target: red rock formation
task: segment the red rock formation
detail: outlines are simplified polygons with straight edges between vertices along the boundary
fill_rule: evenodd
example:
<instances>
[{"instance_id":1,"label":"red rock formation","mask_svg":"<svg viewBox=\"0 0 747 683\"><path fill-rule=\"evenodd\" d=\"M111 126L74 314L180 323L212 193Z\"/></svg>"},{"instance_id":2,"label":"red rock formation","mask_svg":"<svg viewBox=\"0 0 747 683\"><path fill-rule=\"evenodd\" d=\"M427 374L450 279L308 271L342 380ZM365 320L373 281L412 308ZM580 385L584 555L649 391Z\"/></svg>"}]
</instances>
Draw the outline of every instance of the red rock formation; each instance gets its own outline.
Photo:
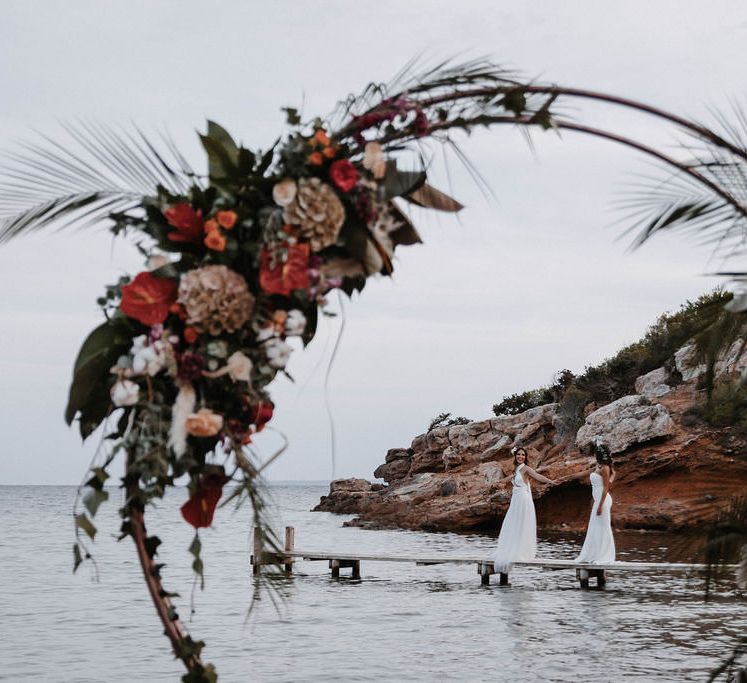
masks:
<instances>
[{"instance_id":1,"label":"red rock formation","mask_svg":"<svg viewBox=\"0 0 747 683\"><path fill-rule=\"evenodd\" d=\"M589 414L578 436L560 436L556 404L544 405L514 416L503 416L465 425L437 428L414 439L409 449L391 449L374 474L387 482L386 486L359 479L335 481L316 509L358 515L352 524L444 531L497 527L510 502L511 446L520 442L528 449L531 466L558 482L557 486L532 485L540 528L585 529L592 503L588 477L576 478L593 464L590 458L581 453L576 443L588 442L590 427L609 444L615 444L616 479L613 486L613 523L617 528L676 529L711 521L735 494L747 492L747 443L726 429L715 429L683 419L684 412L703 397L696 387L694 374L690 381L664 391L645 391L649 398L627 397Z\"/></svg>"}]
</instances>

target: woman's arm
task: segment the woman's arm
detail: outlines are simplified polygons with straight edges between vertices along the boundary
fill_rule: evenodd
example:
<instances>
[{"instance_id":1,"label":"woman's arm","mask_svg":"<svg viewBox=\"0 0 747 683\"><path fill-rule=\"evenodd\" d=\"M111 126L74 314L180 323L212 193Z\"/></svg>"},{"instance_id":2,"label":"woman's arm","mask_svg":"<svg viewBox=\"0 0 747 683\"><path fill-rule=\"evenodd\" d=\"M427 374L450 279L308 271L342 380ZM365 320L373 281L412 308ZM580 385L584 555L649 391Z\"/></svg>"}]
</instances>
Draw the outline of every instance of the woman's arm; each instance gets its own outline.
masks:
<instances>
[{"instance_id":1,"label":"woman's arm","mask_svg":"<svg viewBox=\"0 0 747 683\"><path fill-rule=\"evenodd\" d=\"M610 468L606 465L602 465L600 474L603 478L603 491L596 513L598 516L602 514L602 510L603 504L608 494L610 485Z\"/></svg>"},{"instance_id":2,"label":"woman's arm","mask_svg":"<svg viewBox=\"0 0 747 683\"><path fill-rule=\"evenodd\" d=\"M553 480L549 479L538 473L528 466L525 465L523 473L531 477L539 482L546 484L556 484L557 482Z\"/></svg>"}]
</instances>

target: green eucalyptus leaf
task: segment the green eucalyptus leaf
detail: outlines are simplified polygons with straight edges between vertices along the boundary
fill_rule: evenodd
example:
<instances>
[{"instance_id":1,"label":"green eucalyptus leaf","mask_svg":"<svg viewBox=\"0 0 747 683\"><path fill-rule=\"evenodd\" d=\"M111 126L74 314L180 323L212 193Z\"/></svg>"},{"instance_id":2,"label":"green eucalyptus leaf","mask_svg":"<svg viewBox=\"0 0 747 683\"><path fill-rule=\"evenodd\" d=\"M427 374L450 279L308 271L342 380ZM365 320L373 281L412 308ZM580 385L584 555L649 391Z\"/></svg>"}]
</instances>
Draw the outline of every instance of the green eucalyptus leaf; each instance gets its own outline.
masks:
<instances>
[{"instance_id":1,"label":"green eucalyptus leaf","mask_svg":"<svg viewBox=\"0 0 747 683\"><path fill-rule=\"evenodd\" d=\"M82 563L83 559L81 553L79 543L74 543L73 547L74 563L73 572L74 574Z\"/></svg>"},{"instance_id":2,"label":"green eucalyptus leaf","mask_svg":"<svg viewBox=\"0 0 747 683\"><path fill-rule=\"evenodd\" d=\"M88 517L83 513L79 513L75 518L75 526L84 531L88 535L91 540L94 540L97 532L96 528Z\"/></svg>"},{"instance_id":3,"label":"green eucalyptus leaf","mask_svg":"<svg viewBox=\"0 0 747 683\"><path fill-rule=\"evenodd\" d=\"M109 499L109 493L106 491L98 489L92 489L83 497L83 502L92 518L95 516L100 505Z\"/></svg>"}]
</instances>

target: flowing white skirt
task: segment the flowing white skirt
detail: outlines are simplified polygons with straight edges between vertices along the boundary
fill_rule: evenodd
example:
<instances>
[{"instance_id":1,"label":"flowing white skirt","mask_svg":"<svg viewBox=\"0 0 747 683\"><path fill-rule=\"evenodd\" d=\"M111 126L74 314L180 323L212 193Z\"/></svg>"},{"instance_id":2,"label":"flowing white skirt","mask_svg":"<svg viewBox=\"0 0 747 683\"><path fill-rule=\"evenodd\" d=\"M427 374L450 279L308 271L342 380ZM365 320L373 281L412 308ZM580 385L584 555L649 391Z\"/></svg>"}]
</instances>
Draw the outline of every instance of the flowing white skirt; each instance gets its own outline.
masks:
<instances>
[{"instance_id":1,"label":"flowing white skirt","mask_svg":"<svg viewBox=\"0 0 747 683\"><path fill-rule=\"evenodd\" d=\"M602 507L602 515L597 515L596 513L601 495L601 491L594 491L593 503L586 535L581 551L575 561L604 564L614 562L616 552L614 539L611 527L611 515L612 497L608 494Z\"/></svg>"},{"instance_id":2,"label":"flowing white skirt","mask_svg":"<svg viewBox=\"0 0 747 683\"><path fill-rule=\"evenodd\" d=\"M511 502L500 531L498 542L493 558L495 571L501 573L508 573L513 562L531 560L535 559L537 543L535 507L529 487L514 487Z\"/></svg>"}]
</instances>

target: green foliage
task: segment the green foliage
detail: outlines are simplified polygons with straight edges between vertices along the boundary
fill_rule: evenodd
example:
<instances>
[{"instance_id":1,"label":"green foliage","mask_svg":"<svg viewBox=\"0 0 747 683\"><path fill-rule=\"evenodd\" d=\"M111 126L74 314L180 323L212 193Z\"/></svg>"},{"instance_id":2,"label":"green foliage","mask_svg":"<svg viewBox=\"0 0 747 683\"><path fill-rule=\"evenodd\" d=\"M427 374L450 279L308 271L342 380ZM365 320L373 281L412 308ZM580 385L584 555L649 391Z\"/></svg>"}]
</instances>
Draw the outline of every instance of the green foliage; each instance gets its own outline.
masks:
<instances>
[{"instance_id":1,"label":"green foliage","mask_svg":"<svg viewBox=\"0 0 747 683\"><path fill-rule=\"evenodd\" d=\"M590 395L586 392L581 390L573 384L566 391L560 400L558 409L556 427L558 433L561 438L567 435L575 434L584 422L584 408L590 401Z\"/></svg>"},{"instance_id":2,"label":"green foliage","mask_svg":"<svg viewBox=\"0 0 747 683\"><path fill-rule=\"evenodd\" d=\"M469 424L471 420L463 416L451 418L451 412L444 412L432 419L426 431L429 432L434 429L440 427L447 427L457 425Z\"/></svg>"},{"instance_id":3,"label":"green foliage","mask_svg":"<svg viewBox=\"0 0 747 683\"><path fill-rule=\"evenodd\" d=\"M731 298L731 294L718 289L693 301L688 301L676 312L662 315L646 332L640 340L622 349L614 356L595 366L587 367L581 375L576 376L568 369L558 372L553 385L508 396L492 407L495 415L513 415L544 404L555 402L559 403L560 430L564 434L569 434L583 423L583 409L589 402L608 403L635 391L634 386L636 378L661 366L674 365L670 362L676 351L691 340L706 339L702 342L703 347L712 348L714 344L707 334L724 315L724 306ZM676 372L672 367L672 383L677 381ZM707 347L707 340L711 340L711 346Z\"/></svg>"},{"instance_id":4,"label":"green foliage","mask_svg":"<svg viewBox=\"0 0 747 683\"><path fill-rule=\"evenodd\" d=\"M703 421L714 427L730 427L738 434L747 436L747 385L742 384L738 381L730 378L725 378L716 382L708 400L701 404L693 406L685 413L687 418Z\"/></svg>"},{"instance_id":5,"label":"green foliage","mask_svg":"<svg viewBox=\"0 0 747 683\"><path fill-rule=\"evenodd\" d=\"M718 289L713 292L702 296L694 301L687 301L677 312L661 315L640 340L624 348L611 358L596 366L587 368L583 374L576 378L575 385L590 396L591 400L601 403L607 403L634 392L634 385L637 377L664 365L678 349L713 325L722 313L724 304L730 300L730 294Z\"/></svg>"}]
</instances>

